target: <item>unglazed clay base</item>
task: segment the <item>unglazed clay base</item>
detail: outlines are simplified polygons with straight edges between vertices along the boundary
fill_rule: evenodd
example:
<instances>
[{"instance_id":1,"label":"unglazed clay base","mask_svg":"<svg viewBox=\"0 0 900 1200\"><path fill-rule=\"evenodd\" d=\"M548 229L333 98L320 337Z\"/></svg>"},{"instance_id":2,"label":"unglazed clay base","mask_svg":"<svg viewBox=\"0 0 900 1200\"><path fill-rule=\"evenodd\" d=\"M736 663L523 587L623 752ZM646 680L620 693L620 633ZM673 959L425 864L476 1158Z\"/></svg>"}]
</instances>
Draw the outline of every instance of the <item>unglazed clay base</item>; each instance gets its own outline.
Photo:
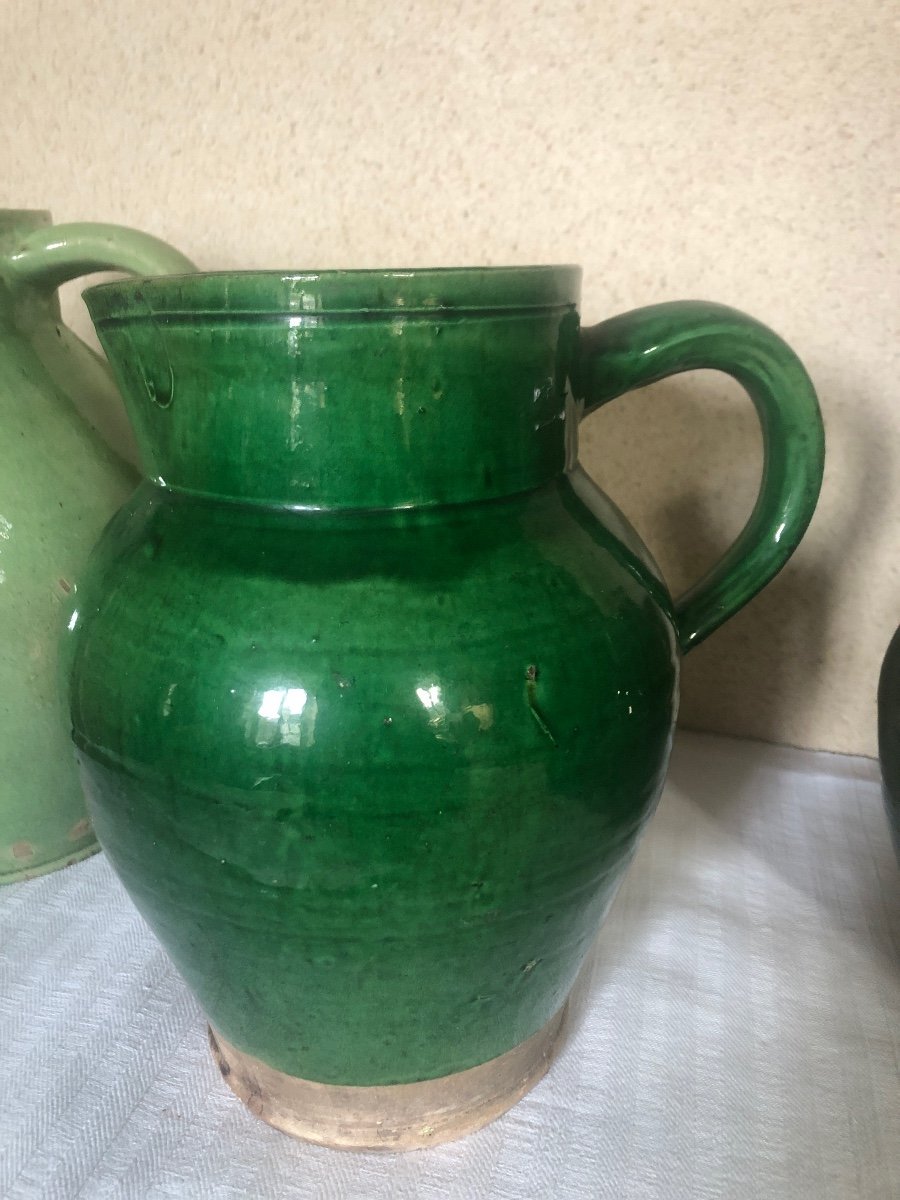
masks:
<instances>
[{"instance_id":1,"label":"unglazed clay base","mask_svg":"<svg viewBox=\"0 0 900 1200\"><path fill-rule=\"evenodd\" d=\"M549 1067L564 1019L563 1008L538 1033L499 1057L457 1073L416 1083L369 1087L322 1084L285 1074L236 1049L210 1027L209 1035L213 1054L226 1082L253 1113L276 1128L301 1139L336 1148L407 1150L422 1148L449 1141L479 1129L510 1108L540 1080Z\"/></svg>"}]
</instances>

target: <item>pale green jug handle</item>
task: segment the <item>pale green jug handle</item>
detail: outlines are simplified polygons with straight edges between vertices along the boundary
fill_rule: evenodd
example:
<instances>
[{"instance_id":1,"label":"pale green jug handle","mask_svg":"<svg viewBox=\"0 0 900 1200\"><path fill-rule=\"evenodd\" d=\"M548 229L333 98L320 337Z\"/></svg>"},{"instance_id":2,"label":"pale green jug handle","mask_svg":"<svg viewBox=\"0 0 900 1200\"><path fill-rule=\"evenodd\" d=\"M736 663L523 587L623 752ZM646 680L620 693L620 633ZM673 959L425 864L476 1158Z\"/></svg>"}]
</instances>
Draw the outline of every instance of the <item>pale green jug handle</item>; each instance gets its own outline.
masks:
<instances>
[{"instance_id":1,"label":"pale green jug handle","mask_svg":"<svg viewBox=\"0 0 900 1200\"><path fill-rule=\"evenodd\" d=\"M79 276L101 271L123 271L140 276L149 275L193 273L196 269L186 257L166 243L152 236L128 227L97 223L65 223L41 227L24 235L13 251L6 256L4 275L13 280L49 292L55 291L60 285Z\"/></svg>"},{"instance_id":2,"label":"pale green jug handle","mask_svg":"<svg viewBox=\"0 0 900 1200\"><path fill-rule=\"evenodd\" d=\"M824 458L824 435L820 411L812 383L797 356L777 335L754 319L727 307L701 302L674 302L636 310L583 330L573 380L576 399L584 401L584 415L624 393L688 370L711 369L727 372L745 388L757 410L763 432L764 462L760 491L752 514L735 542L711 571L675 603L676 627L683 652L691 650L742 607L774 577L796 548L813 514L822 481Z\"/></svg>"}]
</instances>

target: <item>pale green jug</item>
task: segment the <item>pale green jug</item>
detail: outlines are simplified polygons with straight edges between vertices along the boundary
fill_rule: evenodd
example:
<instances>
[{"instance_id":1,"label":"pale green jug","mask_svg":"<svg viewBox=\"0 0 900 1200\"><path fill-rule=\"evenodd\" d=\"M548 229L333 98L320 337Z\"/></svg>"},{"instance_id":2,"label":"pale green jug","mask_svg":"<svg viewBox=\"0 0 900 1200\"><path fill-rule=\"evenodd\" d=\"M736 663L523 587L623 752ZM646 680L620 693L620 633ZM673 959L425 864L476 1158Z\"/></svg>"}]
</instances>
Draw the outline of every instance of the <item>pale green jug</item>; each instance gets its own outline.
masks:
<instances>
[{"instance_id":1,"label":"pale green jug","mask_svg":"<svg viewBox=\"0 0 900 1200\"><path fill-rule=\"evenodd\" d=\"M77 586L79 571L99 533L135 485L136 473L109 448L103 435L118 405L117 392L103 360L62 324L56 289L70 279L104 269L143 275L192 271L192 263L163 242L128 228L96 224L51 225L49 212L0 209L0 665L0 883L38 875L87 856L98 848L88 821L60 704L57 655L63 608Z\"/></svg>"}]
</instances>

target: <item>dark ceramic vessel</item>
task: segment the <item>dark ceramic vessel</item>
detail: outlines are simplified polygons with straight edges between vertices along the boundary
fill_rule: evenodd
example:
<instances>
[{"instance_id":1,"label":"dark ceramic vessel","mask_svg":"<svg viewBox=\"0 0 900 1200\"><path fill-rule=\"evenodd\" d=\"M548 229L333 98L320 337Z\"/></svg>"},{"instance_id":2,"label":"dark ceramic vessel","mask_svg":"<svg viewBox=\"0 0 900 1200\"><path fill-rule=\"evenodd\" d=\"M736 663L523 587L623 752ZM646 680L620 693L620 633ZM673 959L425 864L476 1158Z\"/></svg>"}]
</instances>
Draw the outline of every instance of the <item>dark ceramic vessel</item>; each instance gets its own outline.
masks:
<instances>
[{"instance_id":1,"label":"dark ceramic vessel","mask_svg":"<svg viewBox=\"0 0 900 1200\"><path fill-rule=\"evenodd\" d=\"M339 1144L424 1144L482 1122L513 1100L546 1065L548 1044L489 1108L446 1099L477 1064L501 1063L553 1024L661 791L675 717L679 658L743 605L790 557L814 509L822 472L823 434L812 386L794 354L765 327L730 309L699 303L661 305L580 330L577 268L224 274L102 285L85 297L131 412L149 478L106 530L73 614L71 706L75 745L97 832L125 884L211 1017L220 1058L236 1089L273 1124ZM725 369L745 385L760 413L767 451L763 489L746 529L718 567L687 595L674 602L637 535L576 464L579 417L624 392L683 369ZM303 1081L338 1088L339 1104L385 1104L376 1136L347 1113L341 1137L299 1112L323 1093L288 1102ZM450 1076L441 1093L457 1124L442 1124L432 1095L403 1135L391 1124L395 1089Z\"/></svg>"},{"instance_id":2,"label":"dark ceramic vessel","mask_svg":"<svg viewBox=\"0 0 900 1200\"><path fill-rule=\"evenodd\" d=\"M888 648L881 670L878 693L878 735L884 800L896 854L900 862L900 628L895 633Z\"/></svg>"}]
</instances>

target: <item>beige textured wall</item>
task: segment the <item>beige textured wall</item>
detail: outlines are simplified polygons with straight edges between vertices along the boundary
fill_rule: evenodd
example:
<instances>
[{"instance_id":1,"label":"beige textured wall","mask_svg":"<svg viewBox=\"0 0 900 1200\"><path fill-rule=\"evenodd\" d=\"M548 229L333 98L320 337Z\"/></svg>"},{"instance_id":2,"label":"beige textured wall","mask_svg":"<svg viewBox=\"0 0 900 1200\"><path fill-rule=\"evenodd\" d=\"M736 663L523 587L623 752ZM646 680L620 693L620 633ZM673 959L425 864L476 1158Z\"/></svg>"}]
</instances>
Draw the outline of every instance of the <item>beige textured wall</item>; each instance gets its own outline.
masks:
<instances>
[{"instance_id":1,"label":"beige textured wall","mask_svg":"<svg viewBox=\"0 0 900 1200\"><path fill-rule=\"evenodd\" d=\"M894 0L798 0L559 3L307 0L233 3L222 0L82 0L65 3L7 0L0 7L3 58L0 206L51 208L58 220L108 218L164 235L205 267L419 265L580 261L585 265L584 317L589 321L640 304L681 297L713 298L746 309L775 327L800 352L820 389L829 437L828 473L820 509L805 544L776 584L685 663L684 723L807 746L873 754L875 684L880 658L900 614L900 399L898 395L900 192L897 116L900 28ZM676 589L695 576L737 530L751 505L758 476L758 441L752 411L737 389L714 377L692 376L634 395L593 416L584 427L583 459L644 533Z\"/></svg>"}]
</instances>

